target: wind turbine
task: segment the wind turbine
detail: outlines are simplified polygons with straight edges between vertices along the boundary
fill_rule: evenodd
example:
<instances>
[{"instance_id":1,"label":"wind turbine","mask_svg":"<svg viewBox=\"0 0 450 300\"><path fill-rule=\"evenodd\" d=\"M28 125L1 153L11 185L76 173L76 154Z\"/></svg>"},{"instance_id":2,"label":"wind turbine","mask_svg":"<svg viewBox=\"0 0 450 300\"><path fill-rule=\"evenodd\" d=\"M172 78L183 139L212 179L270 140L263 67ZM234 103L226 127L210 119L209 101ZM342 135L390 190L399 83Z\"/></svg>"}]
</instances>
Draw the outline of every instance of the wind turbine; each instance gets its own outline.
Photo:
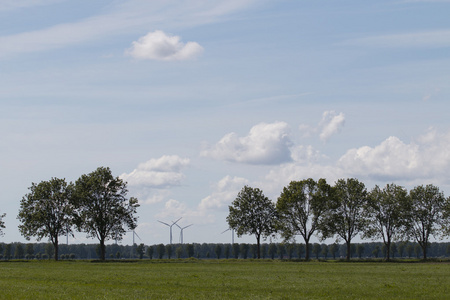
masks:
<instances>
[{"instance_id":1,"label":"wind turbine","mask_svg":"<svg viewBox=\"0 0 450 300\"><path fill-rule=\"evenodd\" d=\"M222 232L221 234L222 234L230 230L231 230L232 234L232 244L234 244L234 229L230 228L229 228L228 229Z\"/></svg>"},{"instance_id":2,"label":"wind turbine","mask_svg":"<svg viewBox=\"0 0 450 300\"><path fill-rule=\"evenodd\" d=\"M158 220L158 222L159 222L169 227L170 227L170 244L172 244L172 226L176 224L181 218L181 216L177 221L171 223L173 224L169 225L169 224Z\"/></svg>"},{"instance_id":3,"label":"wind turbine","mask_svg":"<svg viewBox=\"0 0 450 300\"><path fill-rule=\"evenodd\" d=\"M180 235L180 243L183 244L183 230L193 225L194 224L187 225L189 226L181 227L177 224L175 225L181 230Z\"/></svg>"},{"instance_id":4,"label":"wind turbine","mask_svg":"<svg viewBox=\"0 0 450 300\"><path fill-rule=\"evenodd\" d=\"M143 241L142 240L139 236L135 231L136 230L131 231L133 232L133 245L135 245L135 237L136 235L139 239L139 240Z\"/></svg>"}]
</instances>

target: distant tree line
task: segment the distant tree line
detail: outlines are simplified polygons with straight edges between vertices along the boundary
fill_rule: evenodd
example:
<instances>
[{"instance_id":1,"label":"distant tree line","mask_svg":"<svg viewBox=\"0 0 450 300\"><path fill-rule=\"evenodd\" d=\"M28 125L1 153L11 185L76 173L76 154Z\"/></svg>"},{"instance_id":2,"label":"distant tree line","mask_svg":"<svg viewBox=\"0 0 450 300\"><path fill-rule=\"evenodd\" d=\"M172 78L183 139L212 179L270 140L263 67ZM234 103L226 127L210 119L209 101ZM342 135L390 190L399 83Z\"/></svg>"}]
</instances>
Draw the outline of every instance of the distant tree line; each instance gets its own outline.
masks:
<instances>
[{"instance_id":1,"label":"distant tree line","mask_svg":"<svg viewBox=\"0 0 450 300\"><path fill-rule=\"evenodd\" d=\"M244 243L226 244L218 243L188 244L125 245L113 244L105 246L105 259L175 259L186 258L209 259L257 259L257 245ZM306 245L302 243L262 243L260 246L262 259L285 259L304 260L308 257L324 260L345 259L347 248L346 244L326 244L312 243L309 248L309 253L306 252ZM417 243L405 242L392 242L390 254L383 242L372 242L370 243L355 243L351 245L351 254L354 259L386 259L389 254L392 259L404 259L409 258L418 259L423 257L422 247ZM54 258L54 248L52 243L0 243L0 259L4 260L17 259L35 259L39 260L50 259ZM101 259L100 244L77 244L67 245L62 243L59 247L59 260L76 259ZM427 247L428 257L441 258L450 257L450 243L441 243L433 242Z\"/></svg>"},{"instance_id":2,"label":"distant tree line","mask_svg":"<svg viewBox=\"0 0 450 300\"><path fill-rule=\"evenodd\" d=\"M427 259L431 237L440 238L448 237L450 232L450 198L445 198L439 188L431 184L417 186L408 192L405 188L394 184L388 184L383 188L376 186L369 192L363 183L354 178L338 179L334 186L329 185L325 179L294 181L284 188L275 204L265 196L260 189L244 186L230 207L227 221L231 229L235 230L238 236L248 234L256 236L256 258L263 257L259 239L280 233L286 243L293 242L295 236L302 236L305 246L305 260L309 259L311 250L310 239L315 234L323 240L335 237L337 242L343 240L346 247L345 257L348 261L354 254L352 241L357 235L375 240L382 240L386 259L389 260L393 251L393 242L414 240L420 247L423 258ZM312 249L317 257L319 244Z\"/></svg>"}]
</instances>

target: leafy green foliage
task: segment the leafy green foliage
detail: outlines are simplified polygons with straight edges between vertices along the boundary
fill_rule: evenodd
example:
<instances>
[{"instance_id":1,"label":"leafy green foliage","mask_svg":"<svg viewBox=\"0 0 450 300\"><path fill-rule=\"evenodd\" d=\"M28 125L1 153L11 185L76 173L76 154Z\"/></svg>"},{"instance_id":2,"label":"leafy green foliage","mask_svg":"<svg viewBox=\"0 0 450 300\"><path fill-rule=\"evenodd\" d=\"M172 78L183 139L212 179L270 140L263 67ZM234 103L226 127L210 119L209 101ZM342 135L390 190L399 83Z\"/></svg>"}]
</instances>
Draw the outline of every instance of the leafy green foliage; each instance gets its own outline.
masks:
<instances>
[{"instance_id":1,"label":"leafy green foliage","mask_svg":"<svg viewBox=\"0 0 450 300\"><path fill-rule=\"evenodd\" d=\"M139 206L137 199L132 197L127 199L126 195L128 191L126 187L126 183L118 177L113 177L110 168L99 167L94 171L86 175L82 175L75 183L75 196L78 215L78 219L77 226L79 230L85 232L88 236L97 238L100 242L100 259L105 260L105 241L110 239L121 240L126 231L124 225L131 230L136 227L137 217L135 216L137 207Z\"/></svg>"},{"instance_id":2,"label":"leafy green foliage","mask_svg":"<svg viewBox=\"0 0 450 300\"><path fill-rule=\"evenodd\" d=\"M332 195L327 202L328 206L324 213L321 221L320 230L324 238L336 235L347 243L347 260L349 260L351 256L351 241L356 235L364 230L366 223L363 214L367 201L367 192L364 184L353 177L348 179L339 179L333 188Z\"/></svg>"},{"instance_id":3,"label":"leafy green foliage","mask_svg":"<svg viewBox=\"0 0 450 300\"><path fill-rule=\"evenodd\" d=\"M229 208L229 214L227 217L227 221L230 227L235 230L238 236L245 234L255 235L257 241L258 253L258 258L260 258L260 238L269 236L275 232L277 221L277 214L274 204L266 197L259 188L252 188L248 186L244 186L237 196L237 197Z\"/></svg>"},{"instance_id":4,"label":"leafy green foliage","mask_svg":"<svg viewBox=\"0 0 450 300\"><path fill-rule=\"evenodd\" d=\"M74 217L74 206L72 202L73 188L73 184L65 182L65 179L52 178L50 181L43 181L38 184L33 183L29 190L31 191L23 197L20 203L20 208L18 218L21 223L19 226L19 230L24 237L28 240L32 237L36 237L38 241L44 238L49 238L54 248L54 259L58 260L58 238L60 235L71 234Z\"/></svg>"},{"instance_id":5,"label":"leafy green foliage","mask_svg":"<svg viewBox=\"0 0 450 300\"><path fill-rule=\"evenodd\" d=\"M408 206L408 194L405 188L392 184L388 184L382 190L377 186L370 192L367 203L365 207L365 212L364 216L367 221L364 231L364 236L375 239L382 239L387 249L387 260L390 260L391 245L392 241L399 240L403 235L405 227L407 223L406 218L409 209Z\"/></svg>"},{"instance_id":6,"label":"leafy green foliage","mask_svg":"<svg viewBox=\"0 0 450 300\"><path fill-rule=\"evenodd\" d=\"M416 240L421 247L424 259L427 259L427 248L429 244L430 236L438 236L438 226L444 224L445 216L446 200L442 192L439 191L439 188L430 184L425 186L421 185L416 187L410 191L410 212L408 216L408 222L409 226L408 231L411 236Z\"/></svg>"},{"instance_id":7,"label":"leafy green foliage","mask_svg":"<svg viewBox=\"0 0 450 300\"><path fill-rule=\"evenodd\" d=\"M289 186L283 188L283 191L278 199L276 206L280 220L279 224L281 233L285 240L290 240L296 235L301 235L305 241L306 251L306 260L309 260L309 243L311 236L317 231L319 224L319 219L326 208L326 202L331 190L330 186L326 183L325 179L321 179L317 182L310 178L302 181L294 181L290 182Z\"/></svg>"}]
</instances>

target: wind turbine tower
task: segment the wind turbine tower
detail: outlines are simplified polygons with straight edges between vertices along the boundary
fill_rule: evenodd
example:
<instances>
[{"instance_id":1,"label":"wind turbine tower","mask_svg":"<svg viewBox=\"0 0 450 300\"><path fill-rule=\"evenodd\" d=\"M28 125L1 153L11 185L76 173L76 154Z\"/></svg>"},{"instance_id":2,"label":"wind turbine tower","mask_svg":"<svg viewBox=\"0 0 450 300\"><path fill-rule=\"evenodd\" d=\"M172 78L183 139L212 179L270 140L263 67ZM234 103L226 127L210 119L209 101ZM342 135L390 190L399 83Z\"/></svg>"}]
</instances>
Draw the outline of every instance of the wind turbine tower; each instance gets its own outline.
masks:
<instances>
[{"instance_id":1,"label":"wind turbine tower","mask_svg":"<svg viewBox=\"0 0 450 300\"><path fill-rule=\"evenodd\" d=\"M174 225L182 218L180 217L177 221L173 222L172 223L171 225L169 224L158 220L158 222L159 222L169 227L170 229L170 244L172 244L172 229L173 225Z\"/></svg>"},{"instance_id":2,"label":"wind turbine tower","mask_svg":"<svg viewBox=\"0 0 450 300\"><path fill-rule=\"evenodd\" d=\"M232 244L234 244L234 229L230 228L226 230L221 233L222 234L226 232L231 230L232 236Z\"/></svg>"},{"instance_id":3,"label":"wind turbine tower","mask_svg":"<svg viewBox=\"0 0 450 300\"><path fill-rule=\"evenodd\" d=\"M181 227L177 224L176 225L180 230L180 243L183 244L183 230L193 225L194 224L187 225L189 226Z\"/></svg>"}]
</instances>

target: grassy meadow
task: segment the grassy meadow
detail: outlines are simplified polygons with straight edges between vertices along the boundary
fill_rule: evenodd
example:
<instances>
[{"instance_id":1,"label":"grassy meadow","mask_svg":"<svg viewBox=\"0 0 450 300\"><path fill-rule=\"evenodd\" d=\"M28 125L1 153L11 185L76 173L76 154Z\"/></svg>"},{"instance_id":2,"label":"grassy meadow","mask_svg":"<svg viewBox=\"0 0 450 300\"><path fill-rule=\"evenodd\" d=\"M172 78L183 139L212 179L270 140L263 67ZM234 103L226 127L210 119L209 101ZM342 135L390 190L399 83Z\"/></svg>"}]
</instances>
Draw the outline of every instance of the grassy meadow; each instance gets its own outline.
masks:
<instances>
[{"instance_id":1,"label":"grassy meadow","mask_svg":"<svg viewBox=\"0 0 450 300\"><path fill-rule=\"evenodd\" d=\"M244 260L145 260L128 262L109 262L105 263L86 261L18 261L0 262L0 299L235 299L312 299L325 298L372 299L389 298L412 299L448 299L450 292L450 263L434 263L314 262L295 262L264 260L260 261Z\"/></svg>"}]
</instances>

